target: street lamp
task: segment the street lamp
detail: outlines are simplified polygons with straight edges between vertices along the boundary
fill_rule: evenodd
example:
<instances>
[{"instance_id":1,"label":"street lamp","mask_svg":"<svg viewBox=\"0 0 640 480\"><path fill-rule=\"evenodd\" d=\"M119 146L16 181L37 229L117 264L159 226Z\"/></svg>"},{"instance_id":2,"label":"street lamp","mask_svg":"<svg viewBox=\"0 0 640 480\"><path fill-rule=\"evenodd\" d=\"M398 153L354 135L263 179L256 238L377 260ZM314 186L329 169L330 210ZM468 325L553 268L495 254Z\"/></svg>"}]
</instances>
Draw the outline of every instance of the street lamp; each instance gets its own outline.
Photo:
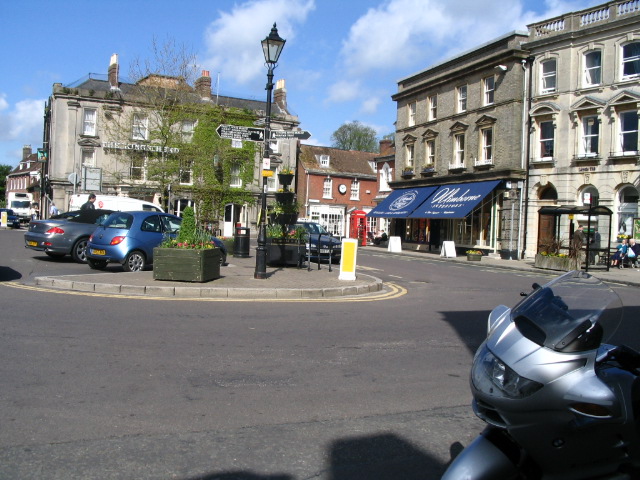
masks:
<instances>
[{"instance_id":1,"label":"street lamp","mask_svg":"<svg viewBox=\"0 0 640 480\"><path fill-rule=\"evenodd\" d=\"M266 170L270 170L270 150L269 146L270 136L271 101L273 86L273 73L283 48L286 41L279 36L275 22L270 33L262 42L262 46L266 64L268 68L266 89L267 91L267 99L265 125L264 150L263 156L262 173L263 182L262 186L261 203L261 209L259 217L259 228L257 240L258 244L256 251L256 264L254 276L255 279L266 279L266 202L267 180Z\"/></svg>"}]
</instances>

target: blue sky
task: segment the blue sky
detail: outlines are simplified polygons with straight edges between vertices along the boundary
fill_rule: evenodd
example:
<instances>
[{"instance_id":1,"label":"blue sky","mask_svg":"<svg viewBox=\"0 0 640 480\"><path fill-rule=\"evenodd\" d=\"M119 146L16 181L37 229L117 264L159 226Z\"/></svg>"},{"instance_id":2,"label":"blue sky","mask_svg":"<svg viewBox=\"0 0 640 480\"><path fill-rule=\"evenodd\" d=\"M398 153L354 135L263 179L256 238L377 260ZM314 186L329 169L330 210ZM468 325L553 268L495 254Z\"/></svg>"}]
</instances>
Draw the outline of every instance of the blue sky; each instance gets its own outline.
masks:
<instances>
[{"instance_id":1,"label":"blue sky","mask_svg":"<svg viewBox=\"0 0 640 480\"><path fill-rule=\"evenodd\" d=\"M276 21L280 35L287 40L274 79L286 79L289 109L300 118L302 128L311 132L312 136L306 143L329 146L331 134L344 123L356 120L375 129L380 136L393 132L397 109L390 97L397 92L397 80L512 30L525 30L528 23L603 3L589 0L363 0L215 0L111 0L104 2L82 0L0 0L0 45L4 46L0 79L0 164L18 165L24 145L31 144L34 150L42 146L42 121L44 104L51 92L53 83L70 84L90 73L106 74L111 54L118 53L122 76L127 76L130 62L151 57L151 47L154 37L160 44L172 39L197 55L198 70L210 70L214 86L219 77L219 94L265 100L266 69L260 43Z\"/></svg>"}]
</instances>

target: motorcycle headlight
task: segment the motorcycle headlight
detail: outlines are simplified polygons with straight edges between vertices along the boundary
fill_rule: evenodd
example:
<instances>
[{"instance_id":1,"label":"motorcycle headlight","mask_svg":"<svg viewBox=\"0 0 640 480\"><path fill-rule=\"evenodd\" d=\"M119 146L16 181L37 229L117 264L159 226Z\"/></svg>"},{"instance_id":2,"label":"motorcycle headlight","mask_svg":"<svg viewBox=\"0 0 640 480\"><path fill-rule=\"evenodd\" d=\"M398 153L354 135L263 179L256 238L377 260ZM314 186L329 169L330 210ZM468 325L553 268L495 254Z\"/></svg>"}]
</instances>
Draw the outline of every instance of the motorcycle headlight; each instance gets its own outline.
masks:
<instances>
[{"instance_id":1,"label":"motorcycle headlight","mask_svg":"<svg viewBox=\"0 0 640 480\"><path fill-rule=\"evenodd\" d=\"M504 396L510 398L523 398L531 395L542 388L542 384L519 375L497 357L491 353L485 345L475 358L472 370L472 381L475 387L482 392L496 396Z\"/></svg>"}]
</instances>

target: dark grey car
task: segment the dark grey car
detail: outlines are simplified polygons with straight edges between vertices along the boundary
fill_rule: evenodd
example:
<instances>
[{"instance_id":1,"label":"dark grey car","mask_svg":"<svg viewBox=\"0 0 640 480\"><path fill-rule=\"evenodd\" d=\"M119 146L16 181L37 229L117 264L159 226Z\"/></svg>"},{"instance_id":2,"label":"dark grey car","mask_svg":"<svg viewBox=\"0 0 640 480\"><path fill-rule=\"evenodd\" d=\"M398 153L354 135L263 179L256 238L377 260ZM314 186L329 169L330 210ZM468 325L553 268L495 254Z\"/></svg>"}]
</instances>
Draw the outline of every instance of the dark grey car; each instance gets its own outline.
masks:
<instances>
[{"instance_id":1,"label":"dark grey car","mask_svg":"<svg viewBox=\"0 0 640 480\"><path fill-rule=\"evenodd\" d=\"M98 225L104 221L114 211L97 209L83 211L75 217L31 221L25 236L25 247L33 250L45 252L49 257L63 257L70 254L75 262L86 263L86 250L87 241Z\"/></svg>"}]
</instances>

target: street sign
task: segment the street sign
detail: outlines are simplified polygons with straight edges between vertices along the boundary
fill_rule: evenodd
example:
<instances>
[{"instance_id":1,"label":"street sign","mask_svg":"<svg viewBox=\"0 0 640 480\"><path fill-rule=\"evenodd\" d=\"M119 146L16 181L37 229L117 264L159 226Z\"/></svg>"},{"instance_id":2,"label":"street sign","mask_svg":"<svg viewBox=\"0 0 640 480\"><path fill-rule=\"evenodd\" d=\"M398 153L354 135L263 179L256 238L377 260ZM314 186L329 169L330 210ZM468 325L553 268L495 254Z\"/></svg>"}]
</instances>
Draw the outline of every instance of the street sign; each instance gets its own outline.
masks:
<instances>
[{"instance_id":1,"label":"street sign","mask_svg":"<svg viewBox=\"0 0 640 480\"><path fill-rule=\"evenodd\" d=\"M221 138L237 140L245 140L259 142L264 142L265 133L264 129L244 126L222 124L215 130Z\"/></svg>"},{"instance_id":2,"label":"street sign","mask_svg":"<svg viewBox=\"0 0 640 480\"><path fill-rule=\"evenodd\" d=\"M270 139L282 139L299 138L303 140L310 139L311 133L307 131L295 131L275 130L271 130L270 135Z\"/></svg>"}]
</instances>

